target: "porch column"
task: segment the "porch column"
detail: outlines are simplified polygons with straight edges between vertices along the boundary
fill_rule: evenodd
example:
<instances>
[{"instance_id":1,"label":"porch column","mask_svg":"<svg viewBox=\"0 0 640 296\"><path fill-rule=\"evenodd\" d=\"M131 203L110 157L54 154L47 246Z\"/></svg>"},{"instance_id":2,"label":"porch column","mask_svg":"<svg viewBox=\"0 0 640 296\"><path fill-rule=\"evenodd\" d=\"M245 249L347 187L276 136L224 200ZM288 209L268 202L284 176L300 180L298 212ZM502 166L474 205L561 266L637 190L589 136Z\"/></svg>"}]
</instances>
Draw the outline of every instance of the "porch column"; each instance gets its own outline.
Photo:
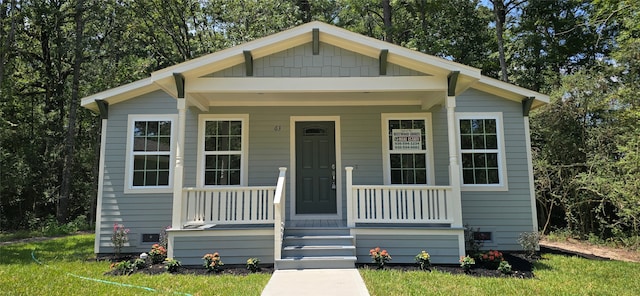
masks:
<instances>
[{"instance_id":1,"label":"porch column","mask_svg":"<svg viewBox=\"0 0 640 296\"><path fill-rule=\"evenodd\" d=\"M447 113L448 133L449 155L449 169L450 185L452 189L452 194L451 198L452 204L452 217L454 221L451 227L462 227L461 195L460 184L461 186L460 177L460 169L458 161L457 138L456 123L455 114L456 100L455 96L448 96L446 102Z\"/></svg>"},{"instance_id":2,"label":"porch column","mask_svg":"<svg viewBox=\"0 0 640 296\"><path fill-rule=\"evenodd\" d=\"M184 152L185 132L186 99L182 98L178 98L177 101L178 116L177 129L177 135L175 138L175 165L173 183L173 196L172 229L182 229L182 202L183 180L183 170L184 172L183 163Z\"/></svg>"}]
</instances>

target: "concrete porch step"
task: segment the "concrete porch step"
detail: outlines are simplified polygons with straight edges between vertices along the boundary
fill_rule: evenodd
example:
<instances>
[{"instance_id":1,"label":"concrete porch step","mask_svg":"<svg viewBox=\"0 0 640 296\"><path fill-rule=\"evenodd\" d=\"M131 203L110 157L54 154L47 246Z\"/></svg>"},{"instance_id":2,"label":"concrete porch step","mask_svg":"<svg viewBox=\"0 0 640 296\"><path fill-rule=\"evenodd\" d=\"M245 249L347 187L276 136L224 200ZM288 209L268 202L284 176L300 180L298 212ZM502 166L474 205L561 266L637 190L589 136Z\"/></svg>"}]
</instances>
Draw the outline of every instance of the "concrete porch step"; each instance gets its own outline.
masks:
<instances>
[{"instance_id":1,"label":"concrete porch step","mask_svg":"<svg viewBox=\"0 0 640 296\"><path fill-rule=\"evenodd\" d=\"M340 269L355 268L355 263L357 259L355 256L305 256L303 257L287 257L276 261L275 266L277 270L304 269Z\"/></svg>"}]
</instances>

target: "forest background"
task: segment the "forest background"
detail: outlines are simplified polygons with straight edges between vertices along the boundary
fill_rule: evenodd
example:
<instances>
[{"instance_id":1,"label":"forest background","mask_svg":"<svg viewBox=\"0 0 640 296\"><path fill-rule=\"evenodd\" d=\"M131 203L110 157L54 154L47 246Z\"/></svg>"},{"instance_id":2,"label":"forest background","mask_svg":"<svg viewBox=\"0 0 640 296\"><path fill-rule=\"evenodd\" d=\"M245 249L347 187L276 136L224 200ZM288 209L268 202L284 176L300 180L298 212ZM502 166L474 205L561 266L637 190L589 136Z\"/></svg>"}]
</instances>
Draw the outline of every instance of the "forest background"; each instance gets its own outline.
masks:
<instances>
[{"instance_id":1,"label":"forest background","mask_svg":"<svg viewBox=\"0 0 640 296\"><path fill-rule=\"evenodd\" d=\"M616 242L636 249L640 248L640 32L640 1L632 0L325 0L70 0L0 0L0 230L44 229L72 224L86 226L93 223L95 212L100 125L98 115L79 107L79 98L146 77L153 71L287 29L306 22L318 20L385 41L482 69L483 74L550 95L552 104L533 112L531 119L532 140L539 227L542 232L563 231L577 237Z\"/></svg>"}]
</instances>

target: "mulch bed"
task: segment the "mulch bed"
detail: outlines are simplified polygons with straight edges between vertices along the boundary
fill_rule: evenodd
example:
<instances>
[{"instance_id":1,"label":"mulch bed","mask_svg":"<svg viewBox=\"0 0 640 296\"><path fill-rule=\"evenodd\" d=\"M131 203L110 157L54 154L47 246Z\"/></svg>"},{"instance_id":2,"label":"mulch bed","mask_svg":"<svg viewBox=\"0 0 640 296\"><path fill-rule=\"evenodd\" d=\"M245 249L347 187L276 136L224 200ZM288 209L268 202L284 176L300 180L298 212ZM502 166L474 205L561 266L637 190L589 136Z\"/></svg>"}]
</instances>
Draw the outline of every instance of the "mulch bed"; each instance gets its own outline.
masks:
<instances>
[{"instance_id":1,"label":"mulch bed","mask_svg":"<svg viewBox=\"0 0 640 296\"><path fill-rule=\"evenodd\" d=\"M522 254L518 253L504 253L504 257L512 266L512 273L509 275L505 275L494 269L485 268L478 263L466 275L480 277L504 277L527 278L534 278L533 265L534 259L528 258ZM208 276L231 275L245 276L251 274L251 271L247 269L245 265L225 265L220 272L213 272L207 271L203 266L187 266L179 267L177 272L173 274L196 275ZM465 274L464 270L458 265L436 265L431 267L431 271L437 271L446 272L452 274ZM140 273L152 275L166 273L164 264L154 264L142 269L135 270L134 273ZM420 271L418 264L387 264L384 269L390 269L402 271ZM263 273L270 274L274 272L273 265L262 266L258 273ZM375 269L377 267L373 264L357 264L356 267L361 268ZM105 273L105 275L122 275L115 269Z\"/></svg>"}]
</instances>

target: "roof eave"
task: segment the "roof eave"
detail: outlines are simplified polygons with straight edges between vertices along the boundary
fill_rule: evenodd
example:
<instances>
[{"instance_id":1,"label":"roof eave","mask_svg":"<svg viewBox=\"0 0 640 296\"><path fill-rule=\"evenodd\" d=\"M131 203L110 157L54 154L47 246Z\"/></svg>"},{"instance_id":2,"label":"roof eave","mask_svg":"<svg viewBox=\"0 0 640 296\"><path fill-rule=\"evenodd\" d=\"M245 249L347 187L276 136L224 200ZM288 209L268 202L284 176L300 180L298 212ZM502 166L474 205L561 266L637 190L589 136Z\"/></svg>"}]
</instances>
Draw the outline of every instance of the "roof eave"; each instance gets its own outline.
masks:
<instances>
[{"instance_id":1,"label":"roof eave","mask_svg":"<svg viewBox=\"0 0 640 296\"><path fill-rule=\"evenodd\" d=\"M152 78L146 78L114 88L82 98L81 102L81 106L91 110L95 112L99 111L96 100L104 100L109 104L115 104L133 97L145 94L160 89L157 85L153 83Z\"/></svg>"},{"instance_id":2,"label":"roof eave","mask_svg":"<svg viewBox=\"0 0 640 296\"><path fill-rule=\"evenodd\" d=\"M483 75L480 79L472 88L502 97L509 100L520 102L524 99L529 98L534 98L531 108L532 109L538 108L547 104L550 102L549 96L544 94L521 87L495 79Z\"/></svg>"}]
</instances>

